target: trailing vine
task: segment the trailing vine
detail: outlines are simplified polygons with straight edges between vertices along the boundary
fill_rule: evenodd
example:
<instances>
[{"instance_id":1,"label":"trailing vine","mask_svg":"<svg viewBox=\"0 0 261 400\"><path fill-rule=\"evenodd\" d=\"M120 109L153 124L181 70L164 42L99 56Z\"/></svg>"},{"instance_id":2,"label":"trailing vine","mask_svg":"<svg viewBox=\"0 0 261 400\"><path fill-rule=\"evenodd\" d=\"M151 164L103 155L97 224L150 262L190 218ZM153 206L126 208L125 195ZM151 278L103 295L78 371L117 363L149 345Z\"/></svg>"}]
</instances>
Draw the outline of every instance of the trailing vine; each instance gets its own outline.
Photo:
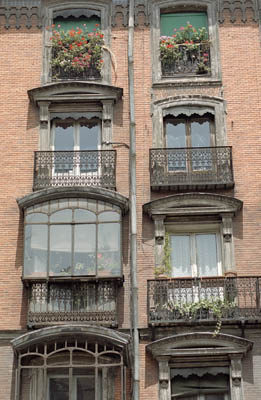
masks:
<instances>
[{"instance_id":1,"label":"trailing vine","mask_svg":"<svg viewBox=\"0 0 261 400\"><path fill-rule=\"evenodd\" d=\"M216 326L212 336L216 336L220 332L222 325L222 318L224 311L231 310L235 308L235 303L224 300L211 298L209 299L202 299L196 302L186 303L178 303L174 301L169 301L166 307L169 311L175 311L179 313L184 318L192 320L197 318L200 312L206 311L207 312L211 312L217 320Z\"/></svg>"}]
</instances>

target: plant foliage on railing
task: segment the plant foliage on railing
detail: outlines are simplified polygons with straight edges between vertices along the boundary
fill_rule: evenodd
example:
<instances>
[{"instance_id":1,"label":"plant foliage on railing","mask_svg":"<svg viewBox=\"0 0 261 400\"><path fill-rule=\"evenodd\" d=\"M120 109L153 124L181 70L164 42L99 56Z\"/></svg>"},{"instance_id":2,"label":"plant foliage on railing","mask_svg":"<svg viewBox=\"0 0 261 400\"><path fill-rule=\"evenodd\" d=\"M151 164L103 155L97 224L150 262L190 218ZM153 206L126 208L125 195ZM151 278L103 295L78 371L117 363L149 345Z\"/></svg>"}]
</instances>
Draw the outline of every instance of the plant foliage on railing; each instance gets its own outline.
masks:
<instances>
[{"instance_id":1,"label":"plant foliage on railing","mask_svg":"<svg viewBox=\"0 0 261 400\"><path fill-rule=\"evenodd\" d=\"M195 28L188 22L186 26L182 27L178 30L174 29L174 34L171 36L160 36L160 57L163 69L168 70L172 66L176 64L192 64L192 72L199 73L208 73L210 70L209 63L210 53L208 35L207 29L204 27L197 29ZM196 66L196 70L193 71L194 66Z\"/></svg>"},{"instance_id":2,"label":"plant foliage on railing","mask_svg":"<svg viewBox=\"0 0 261 400\"><path fill-rule=\"evenodd\" d=\"M104 45L104 36L99 28L99 24L97 24L95 29L91 32L88 31L84 25L83 29L79 28L68 30L70 31L59 30L60 25L57 25L57 29L55 29L55 25L52 25L52 35L50 39L52 43L52 57L51 61L52 71L52 77L56 79L60 78L60 75L66 74L71 75L80 75L85 72L95 73L99 75L103 64L102 53L102 49Z\"/></svg>"},{"instance_id":3,"label":"plant foliage on railing","mask_svg":"<svg viewBox=\"0 0 261 400\"><path fill-rule=\"evenodd\" d=\"M181 317L191 320L195 320L201 312L205 312L212 313L213 317L217 319L216 326L212 336L216 336L220 331L222 324L222 318L224 311L231 310L235 308L235 302L231 302L227 300L218 299L212 298L207 299L200 299L199 301L186 303L178 303L174 301L169 301L165 308L170 311L174 311L179 313Z\"/></svg>"}]
</instances>

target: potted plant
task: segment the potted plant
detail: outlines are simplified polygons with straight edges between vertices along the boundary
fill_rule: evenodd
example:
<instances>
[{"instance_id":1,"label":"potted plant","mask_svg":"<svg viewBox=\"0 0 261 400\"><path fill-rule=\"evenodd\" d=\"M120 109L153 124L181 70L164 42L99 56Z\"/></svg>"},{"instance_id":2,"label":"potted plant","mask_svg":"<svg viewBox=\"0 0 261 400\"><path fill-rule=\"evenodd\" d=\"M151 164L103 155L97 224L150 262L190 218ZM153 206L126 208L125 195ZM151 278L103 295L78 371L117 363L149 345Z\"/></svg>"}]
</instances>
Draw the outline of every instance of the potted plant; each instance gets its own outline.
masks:
<instances>
[{"instance_id":1,"label":"potted plant","mask_svg":"<svg viewBox=\"0 0 261 400\"><path fill-rule=\"evenodd\" d=\"M97 23L97 27L91 32L88 31L86 27L68 30L70 31L59 30L60 26L59 24L56 29L53 25L52 35L50 39L52 43L52 57L51 61L52 77L54 79L68 79L99 78L103 62L102 55L104 43L104 36L98 27Z\"/></svg>"}]
</instances>

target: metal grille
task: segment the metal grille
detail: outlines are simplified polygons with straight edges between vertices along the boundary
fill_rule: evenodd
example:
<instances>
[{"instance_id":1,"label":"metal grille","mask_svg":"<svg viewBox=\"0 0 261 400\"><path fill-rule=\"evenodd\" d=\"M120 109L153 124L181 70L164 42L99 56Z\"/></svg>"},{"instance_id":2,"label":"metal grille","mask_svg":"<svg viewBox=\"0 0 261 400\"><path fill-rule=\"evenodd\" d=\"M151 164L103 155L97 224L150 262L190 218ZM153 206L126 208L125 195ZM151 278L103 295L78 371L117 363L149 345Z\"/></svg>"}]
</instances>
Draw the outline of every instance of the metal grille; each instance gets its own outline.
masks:
<instances>
[{"instance_id":1,"label":"metal grille","mask_svg":"<svg viewBox=\"0 0 261 400\"><path fill-rule=\"evenodd\" d=\"M199 44L197 48L192 50L188 48L188 46L184 44L179 44L179 58L175 60L170 64L162 64L162 73L163 77L171 76L175 75L208 74L210 71L210 47L208 42ZM203 59L206 60L203 64Z\"/></svg>"},{"instance_id":2,"label":"metal grille","mask_svg":"<svg viewBox=\"0 0 261 400\"><path fill-rule=\"evenodd\" d=\"M96 68L92 67L87 68L82 71L72 70L64 70L63 68L59 67L53 67L51 72L52 76L52 81L63 80L93 80L101 80L101 75L100 71Z\"/></svg>"},{"instance_id":3,"label":"metal grille","mask_svg":"<svg viewBox=\"0 0 261 400\"><path fill-rule=\"evenodd\" d=\"M36 190L43 189L52 186L91 186L102 187L115 190L116 186L116 150L101 150L99 151L43 151L35 152L34 181L33 189Z\"/></svg>"},{"instance_id":4,"label":"metal grille","mask_svg":"<svg viewBox=\"0 0 261 400\"><path fill-rule=\"evenodd\" d=\"M167 325L179 322L184 322L213 321L217 318L207 309L199 309L196 314L184 313L180 313L180 306L188 305L205 299L213 301L217 300L231 304L222 311L222 320L242 320L257 319L261 318L260 299L260 291L261 277L241 277L231 278L218 277L216 278L172 279L148 280L148 317L150 325Z\"/></svg>"},{"instance_id":5,"label":"metal grille","mask_svg":"<svg viewBox=\"0 0 261 400\"><path fill-rule=\"evenodd\" d=\"M112 281L101 281L97 282L72 283L33 283L30 288L29 298L28 319L28 325L31 326L40 325L40 326L66 322L80 322L97 323L102 325L117 326L117 290L116 283Z\"/></svg>"},{"instance_id":6,"label":"metal grille","mask_svg":"<svg viewBox=\"0 0 261 400\"><path fill-rule=\"evenodd\" d=\"M150 169L151 185L152 189L165 188L175 188L187 186L193 187L198 186L228 188L233 187L234 183L233 177L232 156L232 147L228 147L184 148L177 148L155 149L150 149Z\"/></svg>"}]
</instances>

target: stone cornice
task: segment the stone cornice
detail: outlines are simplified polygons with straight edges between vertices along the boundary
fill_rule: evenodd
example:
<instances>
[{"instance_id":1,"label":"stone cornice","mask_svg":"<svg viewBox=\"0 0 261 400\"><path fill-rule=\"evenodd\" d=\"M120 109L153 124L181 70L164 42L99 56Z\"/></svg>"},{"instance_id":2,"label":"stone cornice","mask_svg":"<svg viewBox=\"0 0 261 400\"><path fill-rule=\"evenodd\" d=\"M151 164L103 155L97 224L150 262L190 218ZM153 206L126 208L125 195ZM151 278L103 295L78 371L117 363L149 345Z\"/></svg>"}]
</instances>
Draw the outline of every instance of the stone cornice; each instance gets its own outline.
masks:
<instances>
[{"instance_id":1,"label":"stone cornice","mask_svg":"<svg viewBox=\"0 0 261 400\"><path fill-rule=\"evenodd\" d=\"M44 24L44 16L45 4L48 4L48 0L0 0L0 16L4 17L4 27L8 29L13 27L17 29L21 28L23 18L26 17L26 28L30 29L35 23L38 28L42 28ZM249 22L249 18L247 18L247 10L253 14L251 20L256 22L260 20L261 2L260 0L216 0L216 6L219 23L223 23L225 20L225 15L229 15L230 23L239 22L239 18L244 23ZM128 26L128 14L129 0L111 0L112 6L112 26L115 26L119 23L115 20L120 16L121 24L126 27ZM154 3L150 0L135 0L135 26L139 25L139 18L142 17L145 25L149 25L151 20L152 7Z\"/></svg>"},{"instance_id":2,"label":"stone cornice","mask_svg":"<svg viewBox=\"0 0 261 400\"><path fill-rule=\"evenodd\" d=\"M163 356L176 356L193 355L202 356L202 348L204 348L204 355L214 355L245 354L252 348L253 344L251 341L236 336L225 334L219 334L214 337L212 332L195 332L193 333L188 333L175 335L154 341L146 346L147 350L152 353L155 358Z\"/></svg>"},{"instance_id":3,"label":"stone cornice","mask_svg":"<svg viewBox=\"0 0 261 400\"><path fill-rule=\"evenodd\" d=\"M118 87L103 84L99 83L81 82L77 81L68 81L62 82L53 83L43 86L32 89L28 91L28 95L32 103L36 103L39 101L69 101L92 100L102 100L109 99L117 101L122 98L123 93L123 89Z\"/></svg>"},{"instance_id":4,"label":"stone cornice","mask_svg":"<svg viewBox=\"0 0 261 400\"><path fill-rule=\"evenodd\" d=\"M16 200L19 206L23 210L33 205L47 201L62 198L90 198L110 203L119 206L124 214L128 211L129 202L127 198L119 193L108 189L89 187L63 187L59 188L55 187L37 191Z\"/></svg>"},{"instance_id":5,"label":"stone cornice","mask_svg":"<svg viewBox=\"0 0 261 400\"><path fill-rule=\"evenodd\" d=\"M157 215L167 215L176 216L216 214L220 215L228 213L234 215L241 209L243 205L242 201L232 197L209 193L186 193L184 194L177 194L154 200L148 203L144 204L143 208L144 212L149 214L150 216Z\"/></svg>"}]
</instances>

